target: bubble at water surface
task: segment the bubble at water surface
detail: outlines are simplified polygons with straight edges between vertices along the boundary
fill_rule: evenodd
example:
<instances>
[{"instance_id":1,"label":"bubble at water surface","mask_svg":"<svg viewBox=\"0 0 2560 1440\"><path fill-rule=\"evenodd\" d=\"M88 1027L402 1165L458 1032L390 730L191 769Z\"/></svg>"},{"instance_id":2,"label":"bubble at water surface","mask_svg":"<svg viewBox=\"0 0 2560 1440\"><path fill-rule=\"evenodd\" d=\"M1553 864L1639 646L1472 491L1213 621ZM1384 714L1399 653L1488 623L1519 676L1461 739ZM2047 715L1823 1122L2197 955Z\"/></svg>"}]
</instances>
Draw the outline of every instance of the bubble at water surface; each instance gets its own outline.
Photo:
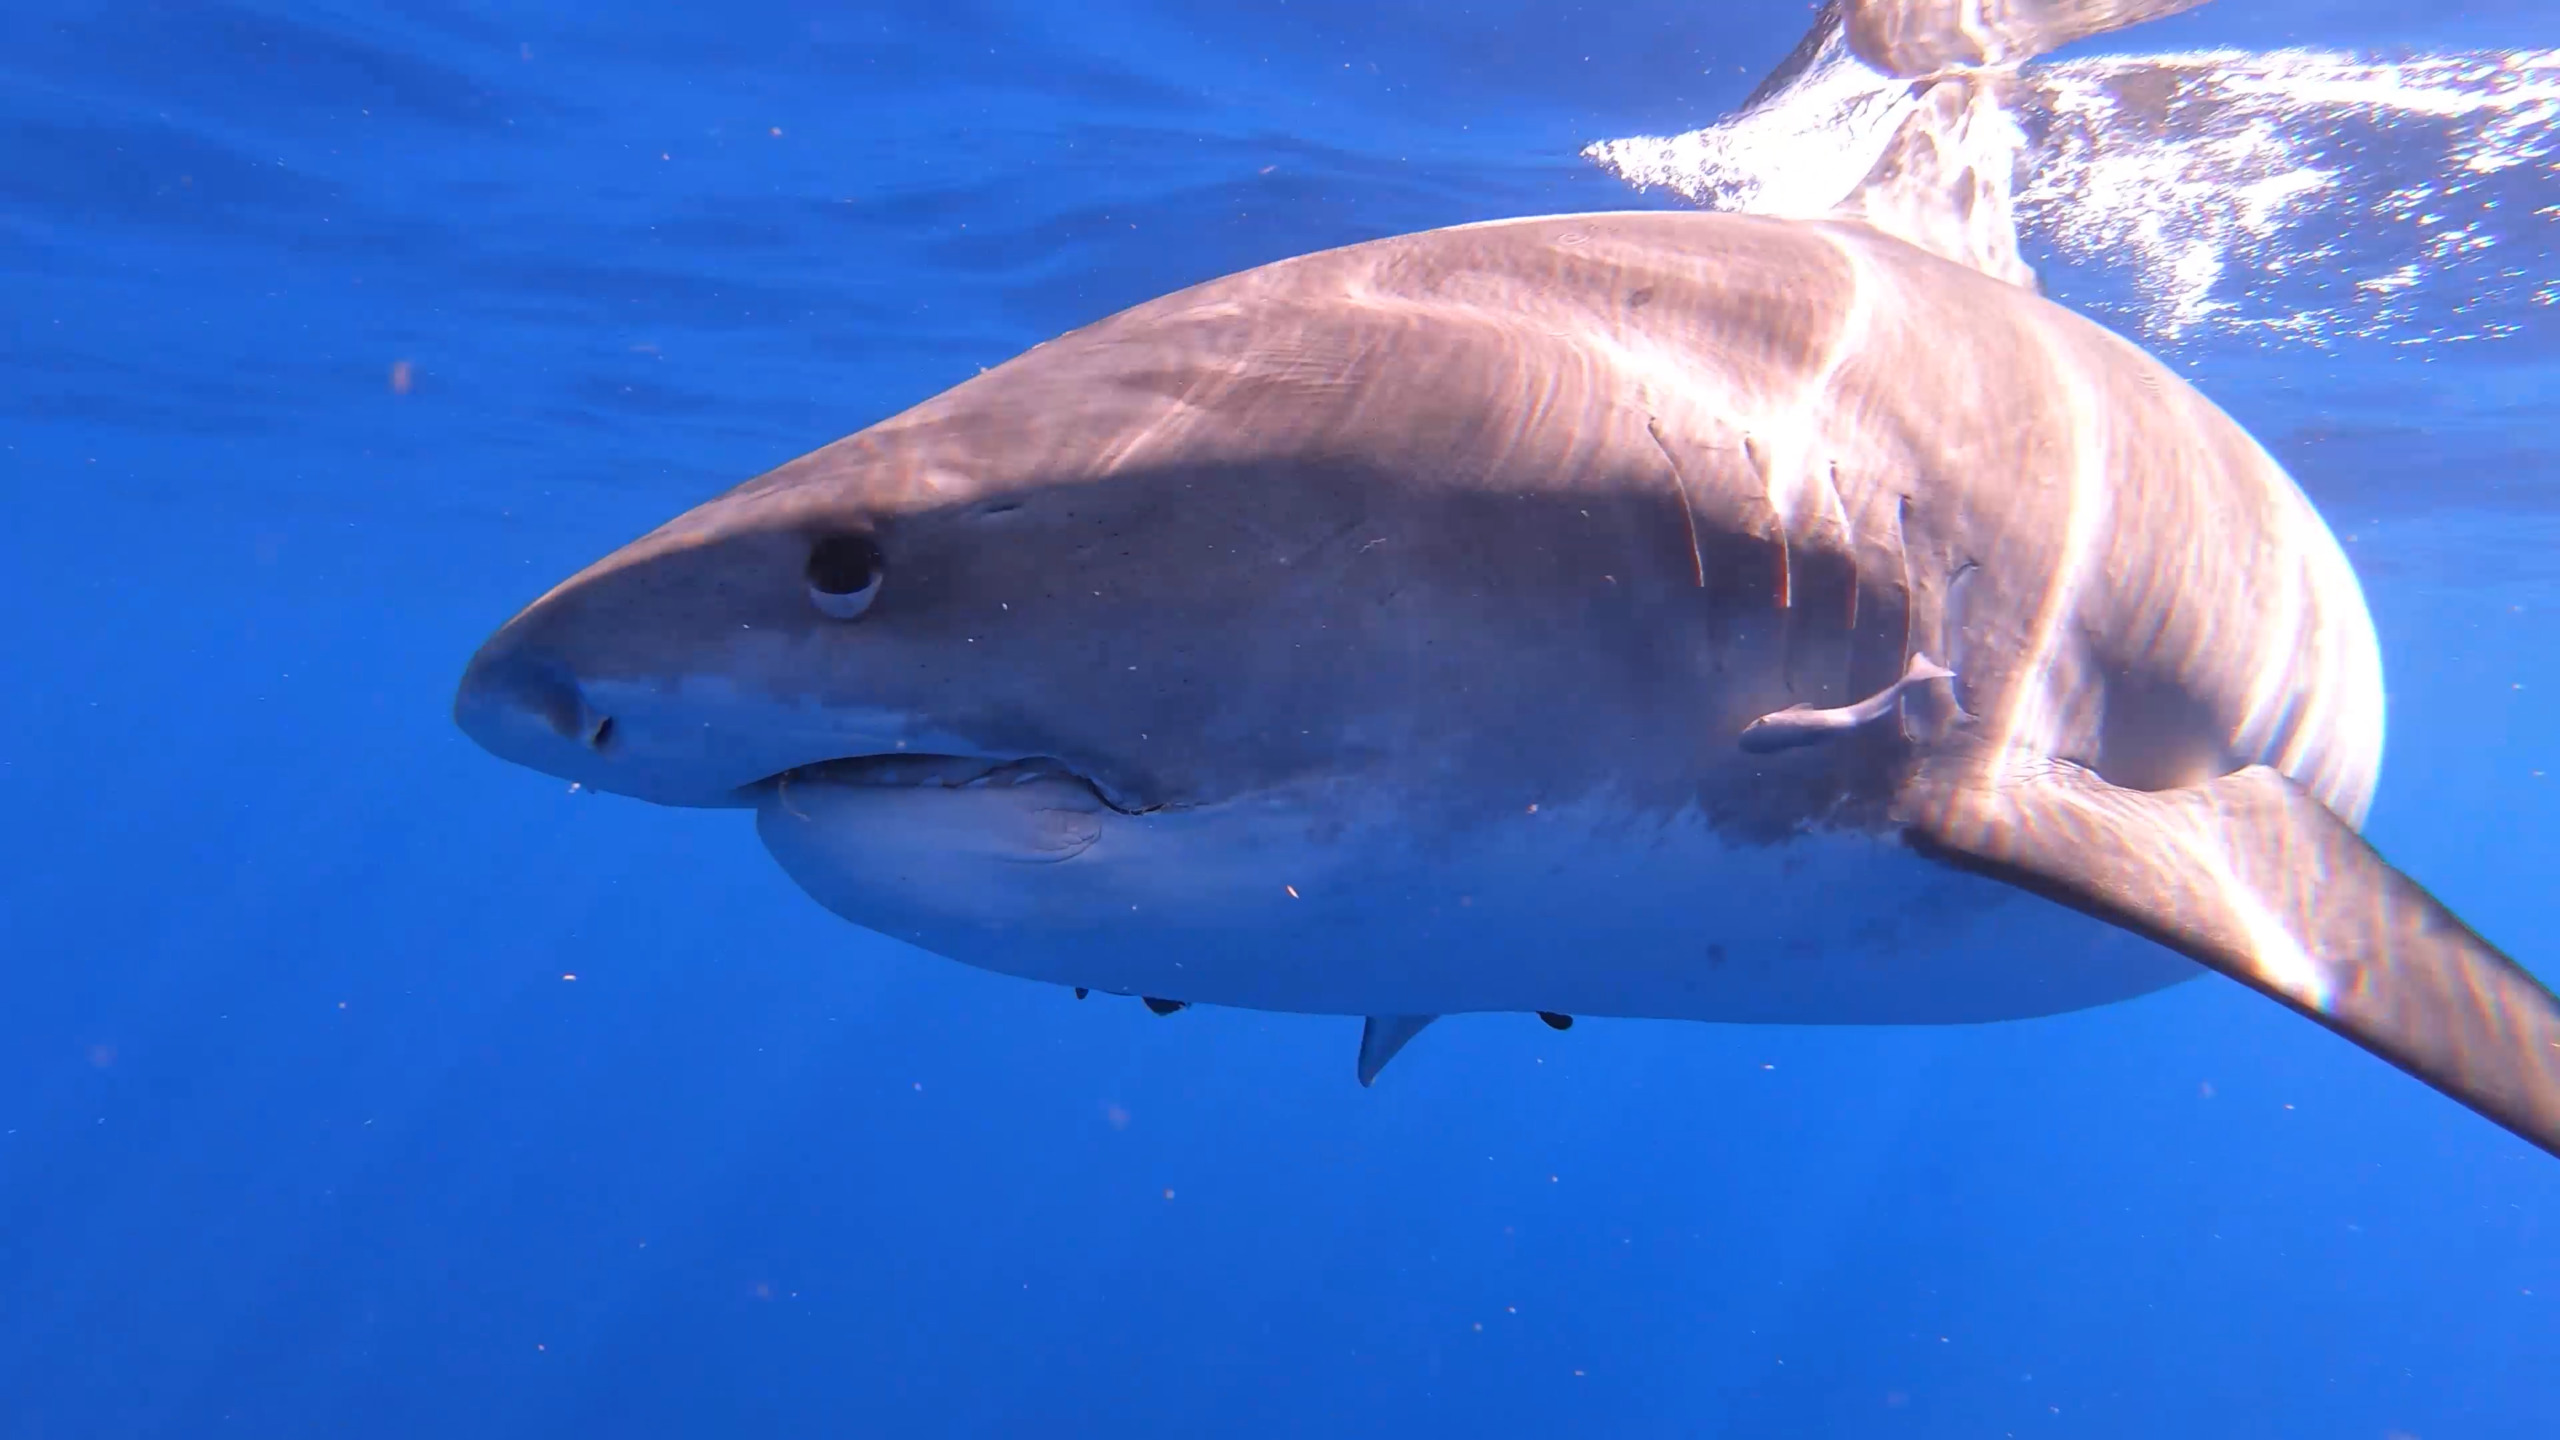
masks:
<instances>
[{"instance_id":1,"label":"bubble at water surface","mask_svg":"<svg viewBox=\"0 0 2560 1440\"><path fill-rule=\"evenodd\" d=\"M2352 338L2418 346L2504 339L2533 331L2560 345L2560 56L2560 50L2423 55L2393 59L2301 49L2102 56L2026 66L2012 102L2029 144L2019 160L2016 199L2022 233L2050 287L2163 339L2204 329L2321 346ZM1584 156L1641 189L1664 188L1706 208L1786 215L1820 214L1858 182L1912 107L1911 87L1867 68L1834 37L1795 75L1716 125L1670 137L1639 136L1593 143Z\"/></svg>"}]
</instances>

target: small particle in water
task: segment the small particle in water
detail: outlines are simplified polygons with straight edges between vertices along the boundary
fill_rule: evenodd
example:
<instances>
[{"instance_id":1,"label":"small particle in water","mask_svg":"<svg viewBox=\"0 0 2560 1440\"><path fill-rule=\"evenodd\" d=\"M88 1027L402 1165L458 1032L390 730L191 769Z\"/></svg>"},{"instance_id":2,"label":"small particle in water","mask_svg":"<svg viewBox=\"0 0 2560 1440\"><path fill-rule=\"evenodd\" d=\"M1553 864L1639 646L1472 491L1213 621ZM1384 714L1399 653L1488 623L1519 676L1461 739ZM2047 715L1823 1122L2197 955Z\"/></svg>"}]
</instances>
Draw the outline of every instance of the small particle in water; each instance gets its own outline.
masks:
<instances>
[{"instance_id":1,"label":"small particle in water","mask_svg":"<svg viewBox=\"0 0 2560 1440\"><path fill-rule=\"evenodd\" d=\"M573 972L563 973L561 980L574 982L579 977Z\"/></svg>"},{"instance_id":2,"label":"small particle in water","mask_svg":"<svg viewBox=\"0 0 2560 1440\"><path fill-rule=\"evenodd\" d=\"M1288 885L1284 885L1284 890L1290 898L1294 899L1299 898L1299 893L1295 890L1294 886Z\"/></svg>"}]
</instances>

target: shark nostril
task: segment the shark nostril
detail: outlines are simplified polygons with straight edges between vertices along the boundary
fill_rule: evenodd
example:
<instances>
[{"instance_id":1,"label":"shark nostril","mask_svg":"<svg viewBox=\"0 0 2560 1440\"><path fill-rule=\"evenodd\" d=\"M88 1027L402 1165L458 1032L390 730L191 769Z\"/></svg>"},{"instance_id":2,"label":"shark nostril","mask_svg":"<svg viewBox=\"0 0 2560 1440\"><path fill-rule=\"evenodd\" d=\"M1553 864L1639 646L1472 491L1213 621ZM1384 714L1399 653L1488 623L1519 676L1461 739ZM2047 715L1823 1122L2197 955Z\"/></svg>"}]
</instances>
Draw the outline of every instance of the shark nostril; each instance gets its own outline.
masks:
<instances>
[{"instance_id":1,"label":"shark nostril","mask_svg":"<svg viewBox=\"0 0 2560 1440\"><path fill-rule=\"evenodd\" d=\"M511 648L486 651L469 666L456 696L455 715L466 732L506 754L509 747L542 732L601 751L612 739L612 721L592 708L574 674L551 656Z\"/></svg>"}]
</instances>

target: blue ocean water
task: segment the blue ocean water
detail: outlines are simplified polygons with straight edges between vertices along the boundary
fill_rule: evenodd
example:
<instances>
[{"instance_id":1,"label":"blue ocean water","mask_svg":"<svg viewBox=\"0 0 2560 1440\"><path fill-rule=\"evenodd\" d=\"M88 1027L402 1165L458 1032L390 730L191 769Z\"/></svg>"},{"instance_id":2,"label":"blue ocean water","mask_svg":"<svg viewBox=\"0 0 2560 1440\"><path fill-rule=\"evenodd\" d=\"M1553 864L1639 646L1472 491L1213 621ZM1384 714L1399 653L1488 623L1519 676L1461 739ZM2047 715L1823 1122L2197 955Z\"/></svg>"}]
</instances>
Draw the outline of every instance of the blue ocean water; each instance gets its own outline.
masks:
<instances>
[{"instance_id":1,"label":"blue ocean water","mask_svg":"<svg viewBox=\"0 0 2560 1440\"><path fill-rule=\"evenodd\" d=\"M575 794L478 752L448 720L452 682L479 639L553 580L706 495L919 400L1054 333L1185 283L1327 245L1498 215L1656 204L1577 156L1592 139L1700 126L1739 100L1803 29L1803 5L1256 3L568 5L26 0L0 15L0 674L0 1437L595 1435L2547 1436L2560 1433L2560 1164L2318 1028L2215 980L2056 1020L1948 1030L1804 1030L1485 1018L1438 1025L1374 1091L1351 1083L1352 1022L1199 1008L1165 1020L903 951L821 913L758 849L743 819ZM2545 976L2560 974L2560 641L2560 332L2550 300L2515 299L2494 337L2445 345L2468 289L2390 334L2302 346L2220 331L2155 342L2275 449L2348 537L2384 636L2393 736L2370 834L2393 859ZM2545 0L2463 6L2223 0L2116 43L2480 51L2560 44ZM2499 222L2526 297L2548 280L2560 171L2525 168Z\"/></svg>"}]
</instances>

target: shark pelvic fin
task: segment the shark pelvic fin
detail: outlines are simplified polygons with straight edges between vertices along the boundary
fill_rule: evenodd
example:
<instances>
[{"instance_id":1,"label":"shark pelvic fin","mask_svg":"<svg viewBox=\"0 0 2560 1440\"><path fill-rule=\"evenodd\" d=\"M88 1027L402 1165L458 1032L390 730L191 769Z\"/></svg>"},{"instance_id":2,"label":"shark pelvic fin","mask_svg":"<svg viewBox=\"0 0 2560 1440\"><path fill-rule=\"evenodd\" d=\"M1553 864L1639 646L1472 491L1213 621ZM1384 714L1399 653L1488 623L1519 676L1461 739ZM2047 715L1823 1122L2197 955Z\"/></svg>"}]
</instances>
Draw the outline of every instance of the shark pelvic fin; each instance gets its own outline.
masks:
<instances>
[{"instance_id":1,"label":"shark pelvic fin","mask_svg":"<svg viewBox=\"0 0 2560 1440\"><path fill-rule=\"evenodd\" d=\"M1416 1035L1438 1017L1430 1015L1391 1015L1366 1017L1357 1058L1357 1078L1363 1087L1370 1086L1389 1061Z\"/></svg>"}]
</instances>

